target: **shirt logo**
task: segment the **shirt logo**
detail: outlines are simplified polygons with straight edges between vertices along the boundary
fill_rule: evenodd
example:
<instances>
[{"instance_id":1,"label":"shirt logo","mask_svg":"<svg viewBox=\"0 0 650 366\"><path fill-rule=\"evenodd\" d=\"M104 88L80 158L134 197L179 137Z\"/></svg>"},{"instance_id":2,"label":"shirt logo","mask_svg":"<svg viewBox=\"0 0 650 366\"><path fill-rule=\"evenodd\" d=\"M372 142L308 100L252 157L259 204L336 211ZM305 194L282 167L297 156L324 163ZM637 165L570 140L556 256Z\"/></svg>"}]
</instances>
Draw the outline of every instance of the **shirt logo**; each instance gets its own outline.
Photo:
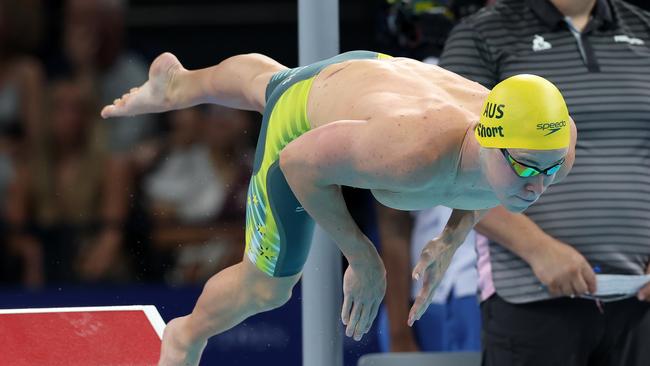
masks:
<instances>
[{"instance_id":1,"label":"shirt logo","mask_svg":"<svg viewBox=\"0 0 650 366\"><path fill-rule=\"evenodd\" d=\"M632 37L627 36L629 35L615 35L613 40L617 43L627 43L631 45L643 45L644 41L638 38Z\"/></svg>"},{"instance_id":2,"label":"shirt logo","mask_svg":"<svg viewBox=\"0 0 650 366\"><path fill-rule=\"evenodd\" d=\"M296 206L295 212L297 213L304 212L305 210L302 206L298 206L297 208Z\"/></svg>"},{"instance_id":3,"label":"shirt logo","mask_svg":"<svg viewBox=\"0 0 650 366\"><path fill-rule=\"evenodd\" d=\"M535 35L532 44L532 50L535 52L546 50L552 48L552 45L548 42L541 36L537 35Z\"/></svg>"}]
</instances>

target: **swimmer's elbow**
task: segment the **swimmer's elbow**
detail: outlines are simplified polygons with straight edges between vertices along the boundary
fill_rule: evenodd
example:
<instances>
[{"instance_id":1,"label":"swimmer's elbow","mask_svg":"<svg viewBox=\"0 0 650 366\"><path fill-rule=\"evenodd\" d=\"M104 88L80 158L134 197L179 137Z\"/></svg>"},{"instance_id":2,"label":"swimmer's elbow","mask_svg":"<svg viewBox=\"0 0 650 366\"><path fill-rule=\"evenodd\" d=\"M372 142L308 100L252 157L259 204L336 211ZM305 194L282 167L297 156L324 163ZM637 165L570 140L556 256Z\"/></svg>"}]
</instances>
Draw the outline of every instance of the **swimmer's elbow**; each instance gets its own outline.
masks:
<instances>
[{"instance_id":1,"label":"swimmer's elbow","mask_svg":"<svg viewBox=\"0 0 650 366\"><path fill-rule=\"evenodd\" d=\"M282 172L286 175L290 169L292 161L291 160L291 154L287 152L286 148L279 153L278 164Z\"/></svg>"},{"instance_id":2,"label":"swimmer's elbow","mask_svg":"<svg viewBox=\"0 0 650 366\"><path fill-rule=\"evenodd\" d=\"M336 122L309 131L289 143L280 154L280 166L285 174L302 175L319 186L340 185L353 185L361 183L356 180L363 173L363 166L368 165L368 149L359 143L360 138L354 134L354 127L358 129L361 125L358 121L348 122Z\"/></svg>"},{"instance_id":3,"label":"swimmer's elbow","mask_svg":"<svg viewBox=\"0 0 650 366\"><path fill-rule=\"evenodd\" d=\"M279 160L278 164L285 177L288 181L292 181L296 175L296 172L300 171L300 166L303 165L300 159L299 160L299 155L295 153L288 146L280 152L279 156Z\"/></svg>"},{"instance_id":4,"label":"swimmer's elbow","mask_svg":"<svg viewBox=\"0 0 650 366\"><path fill-rule=\"evenodd\" d=\"M315 163L308 153L299 151L290 144L279 153L279 166L285 177L290 185L296 184L301 181L301 184L317 184L321 179L321 175L316 164Z\"/></svg>"}]
</instances>

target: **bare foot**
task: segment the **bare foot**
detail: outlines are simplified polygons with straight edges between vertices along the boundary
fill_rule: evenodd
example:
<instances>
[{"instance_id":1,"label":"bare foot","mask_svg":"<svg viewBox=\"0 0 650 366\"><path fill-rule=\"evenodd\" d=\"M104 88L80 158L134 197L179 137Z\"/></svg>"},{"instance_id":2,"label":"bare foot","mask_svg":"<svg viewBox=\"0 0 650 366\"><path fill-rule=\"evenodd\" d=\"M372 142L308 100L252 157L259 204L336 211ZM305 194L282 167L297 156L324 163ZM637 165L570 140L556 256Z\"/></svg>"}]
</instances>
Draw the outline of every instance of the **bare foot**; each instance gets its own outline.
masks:
<instances>
[{"instance_id":1,"label":"bare foot","mask_svg":"<svg viewBox=\"0 0 650 366\"><path fill-rule=\"evenodd\" d=\"M172 320L167 325L163 334L161 355L158 366L198 366L202 352L206 345L206 340L197 344L191 344L187 339L184 329L187 317L181 317Z\"/></svg>"},{"instance_id":2,"label":"bare foot","mask_svg":"<svg viewBox=\"0 0 650 366\"><path fill-rule=\"evenodd\" d=\"M113 104L104 107L101 112L101 116L104 118L126 116L131 116L140 114L162 112L174 109L170 102L171 90L170 90L177 72L181 72L185 70L179 61L173 54L167 52L158 56L152 63L149 70L149 80L139 87L133 88L127 93L120 98L114 100Z\"/></svg>"}]
</instances>

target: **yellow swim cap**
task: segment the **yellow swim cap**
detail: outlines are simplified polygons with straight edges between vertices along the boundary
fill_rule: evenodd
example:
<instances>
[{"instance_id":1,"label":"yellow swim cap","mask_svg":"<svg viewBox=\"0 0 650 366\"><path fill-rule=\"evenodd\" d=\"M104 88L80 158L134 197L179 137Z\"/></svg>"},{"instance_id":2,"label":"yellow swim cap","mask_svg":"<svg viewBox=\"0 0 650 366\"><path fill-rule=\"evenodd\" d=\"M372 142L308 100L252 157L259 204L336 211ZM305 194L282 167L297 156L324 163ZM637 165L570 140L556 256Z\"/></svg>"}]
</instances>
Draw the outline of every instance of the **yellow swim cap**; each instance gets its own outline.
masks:
<instances>
[{"instance_id":1,"label":"yellow swim cap","mask_svg":"<svg viewBox=\"0 0 650 366\"><path fill-rule=\"evenodd\" d=\"M479 123L475 130L475 135L481 146L493 148L517 148L539 150L549 150L565 148L570 145L570 121L566 104L559 90L549 81L539 76L527 74L521 74L506 79L497 84L488 95L482 109Z\"/></svg>"}]
</instances>

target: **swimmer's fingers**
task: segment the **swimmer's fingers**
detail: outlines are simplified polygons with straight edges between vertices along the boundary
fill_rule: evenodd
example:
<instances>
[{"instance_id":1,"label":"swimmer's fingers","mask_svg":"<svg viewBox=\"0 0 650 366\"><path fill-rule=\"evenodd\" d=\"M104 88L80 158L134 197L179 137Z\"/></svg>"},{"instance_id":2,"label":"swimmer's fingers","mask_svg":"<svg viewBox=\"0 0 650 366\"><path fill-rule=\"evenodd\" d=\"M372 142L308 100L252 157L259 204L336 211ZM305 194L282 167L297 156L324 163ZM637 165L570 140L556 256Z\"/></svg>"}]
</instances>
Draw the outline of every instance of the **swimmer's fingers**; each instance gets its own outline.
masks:
<instances>
[{"instance_id":1,"label":"swimmer's fingers","mask_svg":"<svg viewBox=\"0 0 650 366\"><path fill-rule=\"evenodd\" d=\"M407 322L408 326L412 327L414 323L417 319L417 314L422 306L427 302L425 291L422 287L419 292L418 296L416 297L415 301L410 310Z\"/></svg>"},{"instance_id":2,"label":"swimmer's fingers","mask_svg":"<svg viewBox=\"0 0 650 366\"><path fill-rule=\"evenodd\" d=\"M346 332L346 336L351 337L355 334L356 327L361 317L362 305L360 302L355 301L353 305L348 324L347 325Z\"/></svg>"},{"instance_id":3,"label":"swimmer's fingers","mask_svg":"<svg viewBox=\"0 0 650 366\"><path fill-rule=\"evenodd\" d=\"M379 308L381 303L379 302L375 302L372 307L372 308L369 313L370 314L368 323L364 332L364 334L367 334L370 330L377 316Z\"/></svg>"},{"instance_id":4,"label":"swimmer's fingers","mask_svg":"<svg viewBox=\"0 0 650 366\"><path fill-rule=\"evenodd\" d=\"M349 322L350 318L350 314L352 307L352 300L350 295L344 294L344 300L342 308L341 317L342 323L347 326Z\"/></svg>"},{"instance_id":5,"label":"swimmer's fingers","mask_svg":"<svg viewBox=\"0 0 650 366\"><path fill-rule=\"evenodd\" d=\"M419 260L412 273L413 280L418 280L424 277L425 271L429 270L431 266L443 256L451 250L451 256L455 250L452 245L449 244L441 238L435 238L427 243L427 244L421 252ZM452 258L448 258L445 262L445 269L448 265L448 261Z\"/></svg>"},{"instance_id":6,"label":"swimmer's fingers","mask_svg":"<svg viewBox=\"0 0 650 366\"><path fill-rule=\"evenodd\" d=\"M409 314L408 323L409 327L413 325L415 321L419 320L424 313L427 309L431 302L432 297L435 290L439 282L432 270L433 269L429 269L426 274L423 285L418 294L413 305L410 310Z\"/></svg>"},{"instance_id":7,"label":"swimmer's fingers","mask_svg":"<svg viewBox=\"0 0 650 366\"><path fill-rule=\"evenodd\" d=\"M362 337L369 332L376 317L380 306L380 301L375 301L370 305L364 305L362 309L362 314L356 330L353 338L357 341L361 340Z\"/></svg>"},{"instance_id":8,"label":"swimmer's fingers","mask_svg":"<svg viewBox=\"0 0 650 366\"><path fill-rule=\"evenodd\" d=\"M425 249L422 252L419 260L414 269L412 273L412 278L416 281L423 277L424 272L430 267L434 260L434 257L430 250Z\"/></svg>"},{"instance_id":9,"label":"swimmer's fingers","mask_svg":"<svg viewBox=\"0 0 650 366\"><path fill-rule=\"evenodd\" d=\"M439 250L436 240L432 241L423 249L419 260L413 271L412 276L414 280L424 279L423 286L418 295L415 302L410 311L407 325L412 326L415 321L418 320L421 315L428 306L429 299L432 295L433 289L435 286L435 268L434 264L439 255Z\"/></svg>"},{"instance_id":10,"label":"swimmer's fingers","mask_svg":"<svg viewBox=\"0 0 650 366\"><path fill-rule=\"evenodd\" d=\"M361 310L360 317L354 332L354 341L360 341L362 337L367 331L368 325L370 322L370 317L372 309L372 305L369 306L365 305L361 305Z\"/></svg>"}]
</instances>

